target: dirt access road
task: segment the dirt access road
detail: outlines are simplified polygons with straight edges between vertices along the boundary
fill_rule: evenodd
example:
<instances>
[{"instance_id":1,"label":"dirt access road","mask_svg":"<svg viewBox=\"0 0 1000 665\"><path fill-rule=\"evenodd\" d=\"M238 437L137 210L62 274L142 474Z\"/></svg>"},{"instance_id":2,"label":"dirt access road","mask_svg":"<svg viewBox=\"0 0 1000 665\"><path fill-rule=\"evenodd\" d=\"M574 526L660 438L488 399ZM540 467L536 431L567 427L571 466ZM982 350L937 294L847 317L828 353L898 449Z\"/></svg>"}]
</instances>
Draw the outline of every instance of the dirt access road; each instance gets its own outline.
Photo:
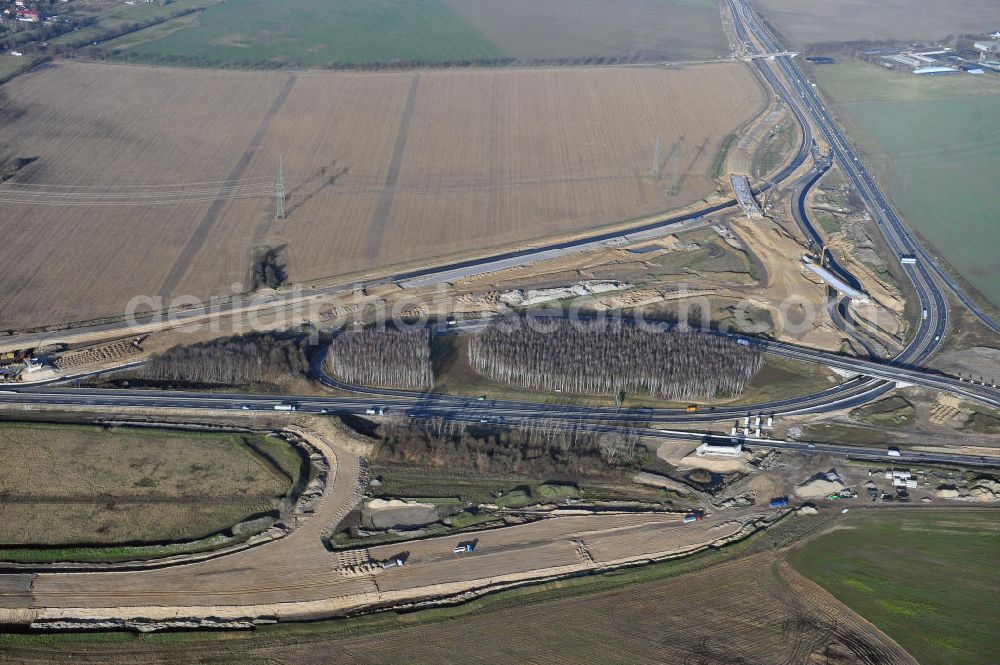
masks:
<instances>
[{"instance_id":1,"label":"dirt access road","mask_svg":"<svg viewBox=\"0 0 1000 665\"><path fill-rule=\"evenodd\" d=\"M314 517L286 537L255 548L216 559L154 570L119 572L0 574L0 621L52 627L134 627L145 629L221 624L248 625L257 620L291 620L338 615L365 608L431 599L688 552L731 538L762 519L767 512L759 507L728 512L685 526L677 514L573 515L508 528L339 553L326 552L320 539L326 527L339 521L359 500L364 477L362 460L351 450L354 442L302 432L330 460L332 481ZM407 565L386 571L373 563L408 551ZM477 540L477 551L464 557L452 554L453 545L466 540Z\"/></svg>"}]
</instances>

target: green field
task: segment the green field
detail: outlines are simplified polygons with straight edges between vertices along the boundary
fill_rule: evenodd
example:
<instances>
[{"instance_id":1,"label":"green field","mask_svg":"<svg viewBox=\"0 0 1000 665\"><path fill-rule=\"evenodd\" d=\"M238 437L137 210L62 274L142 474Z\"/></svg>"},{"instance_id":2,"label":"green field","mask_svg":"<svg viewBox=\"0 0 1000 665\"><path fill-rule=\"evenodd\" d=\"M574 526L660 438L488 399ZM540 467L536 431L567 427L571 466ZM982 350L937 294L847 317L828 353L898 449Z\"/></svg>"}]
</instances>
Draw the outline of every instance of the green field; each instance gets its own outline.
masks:
<instances>
[{"instance_id":1,"label":"green field","mask_svg":"<svg viewBox=\"0 0 1000 665\"><path fill-rule=\"evenodd\" d=\"M300 0L291 4L279 5L263 0L229 0L205 9L196 20L172 32L159 25L149 41L136 44L129 49L130 53L155 59L203 62L210 65L236 63L271 63L306 67L327 66L335 64L405 61L439 62L503 58L505 53L467 23L442 0ZM126 44L136 42L143 34L137 33Z\"/></svg>"},{"instance_id":2,"label":"green field","mask_svg":"<svg viewBox=\"0 0 1000 665\"><path fill-rule=\"evenodd\" d=\"M872 65L854 62L813 68L818 83L837 108L838 113L905 220L966 280L994 305L1000 306L1000 226L996 222L997 174L1000 170L1000 126L995 119L1000 99L1000 78L984 76L954 75L950 77L920 78L907 73L884 71Z\"/></svg>"},{"instance_id":3,"label":"green field","mask_svg":"<svg viewBox=\"0 0 1000 665\"><path fill-rule=\"evenodd\" d=\"M88 15L96 19L96 23L68 32L48 41L51 46L80 46L104 39L115 31L131 30L133 26L166 20L182 12L205 8L222 0L175 0L165 5L157 3L141 3L132 5L118 4L109 9Z\"/></svg>"},{"instance_id":4,"label":"green field","mask_svg":"<svg viewBox=\"0 0 1000 665\"><path fill-rule=\"evenodd\" d=\"M892 637L921 663L928 665L952 663L995 663L1000 625L1000 524L997 512L923 511L901 511L878 517L866 517L852 524L855 528L830 532L789 555L792 565Z\"/></svg>"},{"instance_id":5,"label":"green field","mask_svg":"<svg viewBox=\"0 0 1000 665\"><path fill-rule=\"evenodd\" d=\"M583 63L602 58L646 61L712 59L728 54L728 47L713 0L621 0L614 4L599 0L577 0L569 6L562 0L407 0L303 0L280 7L262 0L226 0L195 14L176 18L105 43L105 50L122 49L117 56L130 61L211 66L266 66L321 67L386 63L458 63L479 61L562 62ZM178 0L211 4L218 0ZM109 14L107 21L118 20Z\"/></svg>"},{"instance_id":6,"label":"green field","mask_svg":"<svg viewBox=\"0 0 1000 665\"><path fill-rule=\"evenodd\" d=\"M570 3L564 0L446 0L451 7L477 29L510 55L521 60L636 56L644 60L677 60L711 58L727 55L729 47L721 27L720 16L714 0L576 0Z\"/></svg>"},{"instance_id":7,"label":"green field","mask_svg":"<svg viewBox=\"0 0 1000 665\"><path fill-rule=\"evenodd\" d=\"M30 58L12 56L4 54L0 56L0 81L3 81L5 78L14 74L30 65L32 61Z\"/></svg>"},{"instance_id":8,"label":"green field","mask_svg":"<svg viewBox=\"0 0 1000 665\"><path fill-rule=\"evenodd\" d=\"M241 537L268 527L294 488L303 484L304 460L285 440L261 435L140 428L17 422L0 424L0 558L26 560L98 560L153 557L180 551L208 549L224 544L227 538L217 535L246 520L254 520L241 527Z\"/></svg>"}]
</instances>

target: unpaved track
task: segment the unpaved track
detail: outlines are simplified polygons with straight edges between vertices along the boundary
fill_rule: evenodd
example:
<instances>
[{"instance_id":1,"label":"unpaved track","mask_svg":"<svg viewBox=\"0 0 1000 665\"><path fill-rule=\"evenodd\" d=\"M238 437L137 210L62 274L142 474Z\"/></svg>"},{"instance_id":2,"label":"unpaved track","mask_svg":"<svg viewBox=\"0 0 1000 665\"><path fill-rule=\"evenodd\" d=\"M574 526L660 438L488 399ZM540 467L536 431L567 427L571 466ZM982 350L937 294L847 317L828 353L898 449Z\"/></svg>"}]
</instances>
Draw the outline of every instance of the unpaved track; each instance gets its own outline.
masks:
<instances>
[{"instance_id":1,"label":"unpaved track","mask_svg":"<svg viewBox=\"0 0 1000 665\"><path fill-rule=\"evenodd\" d=\"M267 616L285 620L335 615L365 607L452 595L498 585L582 572L608 566L685 553L728 538L765 514L760 508L735 511L690 525L681 524L680 515L660 514L591 515L556 518L509 528L372 548L368 554L377 562L408 551L407 566L375 574L345 575L337 568L343 557L327 552L320 541L324 532L358 502L364 476L361 459L349 450L351 441L294 428L330 460L330 485L314 516L289 535L277 541L216 559L149 571L0 575L0 619L19 622L156 621L162 626L185 619L243 620ZM453 555L452 548L461 540L477 540L477 552L464 556Z\"/></svg>"}]
</instances>

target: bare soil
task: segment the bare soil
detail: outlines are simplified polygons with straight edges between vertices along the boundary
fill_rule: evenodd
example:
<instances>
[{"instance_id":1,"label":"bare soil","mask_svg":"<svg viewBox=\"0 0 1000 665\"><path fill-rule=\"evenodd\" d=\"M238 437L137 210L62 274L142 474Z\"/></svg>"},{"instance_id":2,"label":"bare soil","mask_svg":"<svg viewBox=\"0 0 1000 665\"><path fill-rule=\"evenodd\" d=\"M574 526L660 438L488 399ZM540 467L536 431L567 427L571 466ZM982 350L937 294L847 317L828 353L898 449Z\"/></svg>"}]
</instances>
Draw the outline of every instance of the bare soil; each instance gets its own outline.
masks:
<instances>
[{"instance_id":1,"label":"bare soil","mask_svg":"<svg viewBox=\"0 0 1000 665\"><path fill-rule=\"evenodd\" d=\"M224 295L247 288L252 247L277 247L291 282L307 281L605 225L696 202L715 188L708 172L716 143L760 110L763 94L743 63L732 63L672 69L642 67L452 71L364 74L317 72L294 73L187 70L62 62L11 81L0 98L2 161L21 156L35 159L0 188L5 213L0 229L7 241L0 250L0 319L6 329L121 314L132 296ZM664 162L659 179L651 176L651 161L658 136L664 158L678 142L678 196L667 196L675 167ZM287 181L286 220L274 221L274 188L280 156Z\"/></svg>"}]
</instances>

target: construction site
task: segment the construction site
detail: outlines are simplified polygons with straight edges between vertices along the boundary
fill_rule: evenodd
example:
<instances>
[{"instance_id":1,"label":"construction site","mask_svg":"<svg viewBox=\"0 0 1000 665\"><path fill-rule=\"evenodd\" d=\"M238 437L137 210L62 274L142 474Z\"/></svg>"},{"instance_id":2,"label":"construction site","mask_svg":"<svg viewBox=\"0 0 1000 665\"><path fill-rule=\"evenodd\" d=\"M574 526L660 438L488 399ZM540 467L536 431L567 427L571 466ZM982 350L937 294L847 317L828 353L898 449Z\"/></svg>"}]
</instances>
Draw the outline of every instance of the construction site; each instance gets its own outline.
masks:
<instances>
[{"instance_id":1,"label":"construction site","mask_svg":"<svg viewBox=\"0 0 1000 665\"><path fill-rule=\"evenodd\" d=\"M392 62L330 68L151 66L94 43L88 58L56 58L0 84L2 221L0 329L0 514L0 645L15 661L126 661L134 648L158 660L315 662L632 662L989 663L988 632L941 618L979 613L996 591L981 570L983 594L957 608L945 589L962 587L960 557L994 566L1000 481L1000 355L994 311L902 221L797 57L749 3L727 0L716 5L730 54L705 61L618 60L500 66ZM218 19L208 6L148 27L179 31ZM499 9L469 1L461 16L500 21ZM459 654L440 647L463 639L477 640Z\"/></svg>"}]
</instances>

